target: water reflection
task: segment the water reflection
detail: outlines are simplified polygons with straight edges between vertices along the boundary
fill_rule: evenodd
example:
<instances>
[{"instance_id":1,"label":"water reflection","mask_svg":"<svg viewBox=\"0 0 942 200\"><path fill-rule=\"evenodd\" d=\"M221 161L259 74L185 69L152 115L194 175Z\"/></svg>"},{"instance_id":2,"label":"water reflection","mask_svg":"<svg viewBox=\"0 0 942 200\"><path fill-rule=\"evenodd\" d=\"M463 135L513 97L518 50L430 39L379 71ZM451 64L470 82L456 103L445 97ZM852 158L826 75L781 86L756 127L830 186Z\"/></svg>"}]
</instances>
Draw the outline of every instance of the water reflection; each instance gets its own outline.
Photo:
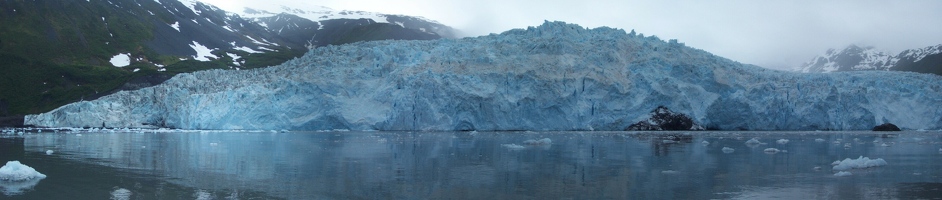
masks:
<instances>
[{"instance_id":1,"label":"water reflection","mask_svg":"<svg viewBox=\"0 0 942 200\"><path fill-rule=\"evenodd\" d=\"M556 199L563 198L596 199L809 198L845 199L926 198L938 191L942 162L937 150L942 144L939 134L913 132L885 138L875 134L848 133L748 133L744 132L646 133L550 132L476 133L339 132L333 133L118 133L36 134L17 139L0 138L1 160L24 159L36 164L31 166L50 176L31 192L13 197L56 199L48 191L83 191L104 196L74 195L91 199L154 198L213 199L219 198L350 199L439 199L443 198L476 199ZM834 177L829 164L835 160L859 156L887 159L888 166L853 171L853 177ZM544 139L552 140L551 145L523 145L526 140ZM784 150L772 155L762 152L766 147ZM766 144L746 145L746 140L755 138ZM722 147L730 147L736 150L725 154ZM55 154L45 156L45 150L55 150ZM780 139L789 139L788 143L776 143ZM504 144L519 144L515 148Z\"/></svg>"}]
</instances>

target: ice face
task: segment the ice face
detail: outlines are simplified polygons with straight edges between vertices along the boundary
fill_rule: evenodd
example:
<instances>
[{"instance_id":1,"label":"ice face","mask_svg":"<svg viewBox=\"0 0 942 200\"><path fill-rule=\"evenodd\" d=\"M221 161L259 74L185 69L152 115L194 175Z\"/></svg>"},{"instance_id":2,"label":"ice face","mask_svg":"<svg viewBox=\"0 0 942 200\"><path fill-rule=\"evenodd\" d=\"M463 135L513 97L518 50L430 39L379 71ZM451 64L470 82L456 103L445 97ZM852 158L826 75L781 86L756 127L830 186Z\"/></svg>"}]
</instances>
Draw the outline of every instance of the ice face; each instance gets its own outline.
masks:
<instances>
[{"instance_id":1,"label":"ice face","mask_svg":"<svg viewBox=\"0 0 942 200\"><path fill-rule=\"evenodd\" d=\"M676 43L667 43L655 37L641 37L606 27L590 29L560 22L547 22L540 26L473 38L426 41L378 41L316 48L300 58L270 68L236 71L212 70L179 75L158 86L113 94L93 101L76 102L46 113L26 117L25 124L49 127L166 127L190 129L393 130L623 130L631 124L644 119L652 109L662 106L687 115L705 127L729 130L867 130L880 123L891 122L905 129L942 129L942 80L939 76L899 72L871 72L804 74L776 71L742 64Z\"/></svg>"}]
</instances>

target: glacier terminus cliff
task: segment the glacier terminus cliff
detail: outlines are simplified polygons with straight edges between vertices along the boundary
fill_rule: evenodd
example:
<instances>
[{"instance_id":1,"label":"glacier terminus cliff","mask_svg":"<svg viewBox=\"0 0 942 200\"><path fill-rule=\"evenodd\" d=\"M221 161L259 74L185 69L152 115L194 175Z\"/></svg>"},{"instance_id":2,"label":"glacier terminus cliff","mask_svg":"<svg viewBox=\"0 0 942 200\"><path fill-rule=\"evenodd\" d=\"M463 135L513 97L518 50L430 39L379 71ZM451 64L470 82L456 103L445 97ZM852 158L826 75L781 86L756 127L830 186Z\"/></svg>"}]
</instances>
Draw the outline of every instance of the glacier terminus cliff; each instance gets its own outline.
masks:
<instances>
[{"instance_id":1,"label":"glacier terminus cliff","mask_svg":"<svg viewBox=\"0 0 942 200\"><path fill-rule=\"evenodd\" d=\"M25 124L47 127L163 127L189 129L394 130L622 130L648 116L659 105L684 114L705 127L726 130L868 130L874 126L889 122L905 129L941 129L942 123L942 77L934 75L900 72L859 72L808 74L778 71L738 63L680 43L604 27L591 29L561 22L546 22L540 26L471 38L424 41L377 41L315 48L302 57L272 67L249 70L212 70L178 75L160 85L133 91L123 91L91 101L76 102L42 114L26 116Z\"/></svg>"}]
</instances>

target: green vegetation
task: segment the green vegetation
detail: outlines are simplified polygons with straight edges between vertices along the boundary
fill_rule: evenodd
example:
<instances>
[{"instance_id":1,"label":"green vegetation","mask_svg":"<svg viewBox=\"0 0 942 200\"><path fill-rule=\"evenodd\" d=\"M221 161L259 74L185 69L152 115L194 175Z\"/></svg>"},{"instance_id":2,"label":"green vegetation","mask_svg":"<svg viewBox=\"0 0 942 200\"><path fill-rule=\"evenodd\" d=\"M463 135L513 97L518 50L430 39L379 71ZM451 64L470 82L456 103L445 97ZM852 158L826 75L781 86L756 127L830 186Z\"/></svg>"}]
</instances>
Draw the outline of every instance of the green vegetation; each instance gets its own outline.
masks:
<instances>
[{"instance_id":1,"label":"green vegetation","mask_svg":"<svg viewBox=\"0 0 942 200\"><path fill-rule=\"evenodd\" d=\"M58 0L38 1L10 0L0 2L0 44L0 97L0 117L46 112L68 103L95 98L112 92L133 78L158 74L171 75L209 69L231 69L232 60L221 51L214 52L222 59L205 62L190 60L181 61L179 57L158 54L147 47L146 42L153 39L153 22L167 22L174 19L170 12L149 12L148 10L161 10L162 6L153 1L90 1ZM231 52L240 55L245 62L243 69L272 66L302 55L307 50L294 50L283 48L275 52L252 54L239 51ZM111 65L110 58L119 53L131 53L133 61L130 66L119 68ZM153 63L166 65L167 71L159 72ZM113 3L123 9L114 9Z\"/></svg>"}]
</instances>

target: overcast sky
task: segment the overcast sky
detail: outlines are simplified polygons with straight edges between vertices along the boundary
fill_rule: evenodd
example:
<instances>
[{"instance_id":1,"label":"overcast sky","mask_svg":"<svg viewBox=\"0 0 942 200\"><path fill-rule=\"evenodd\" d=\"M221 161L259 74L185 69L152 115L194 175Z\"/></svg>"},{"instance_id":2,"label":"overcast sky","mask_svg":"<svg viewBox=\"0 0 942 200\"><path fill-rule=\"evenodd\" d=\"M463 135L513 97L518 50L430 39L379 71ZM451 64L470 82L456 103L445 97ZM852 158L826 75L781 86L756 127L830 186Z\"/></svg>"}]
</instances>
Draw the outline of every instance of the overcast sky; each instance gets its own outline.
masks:
<instances>
[{"instance_id":1,"label":"overcast sky","mask_svg":"<svg viewBox=\"0 0 942 200\"><path fill-rule=\"evenodd\" d=\"M510 29L541 25L544 20L569 22L591 28L605 26L629 30L633 29L646 35L656 35L663 40L676 39L690 46L741 62L777 69L794 67L832 48L842 48L852 44L872 47L895 54L903 50L942 44L942 1L932 0L880 1L858 0L827 1L807 0L772 1L768 0L692 1L566 0L497 0L458 1L440 0L406 0L394 1L348 0L299 1L293 0L200 0L230 11L237 11L244 7L286 5L298 8L311 7L318 5L340 10L356 10L427 17L460 30L467 36L476 36L502 32Z\"/></svg>"}]
</instances>

